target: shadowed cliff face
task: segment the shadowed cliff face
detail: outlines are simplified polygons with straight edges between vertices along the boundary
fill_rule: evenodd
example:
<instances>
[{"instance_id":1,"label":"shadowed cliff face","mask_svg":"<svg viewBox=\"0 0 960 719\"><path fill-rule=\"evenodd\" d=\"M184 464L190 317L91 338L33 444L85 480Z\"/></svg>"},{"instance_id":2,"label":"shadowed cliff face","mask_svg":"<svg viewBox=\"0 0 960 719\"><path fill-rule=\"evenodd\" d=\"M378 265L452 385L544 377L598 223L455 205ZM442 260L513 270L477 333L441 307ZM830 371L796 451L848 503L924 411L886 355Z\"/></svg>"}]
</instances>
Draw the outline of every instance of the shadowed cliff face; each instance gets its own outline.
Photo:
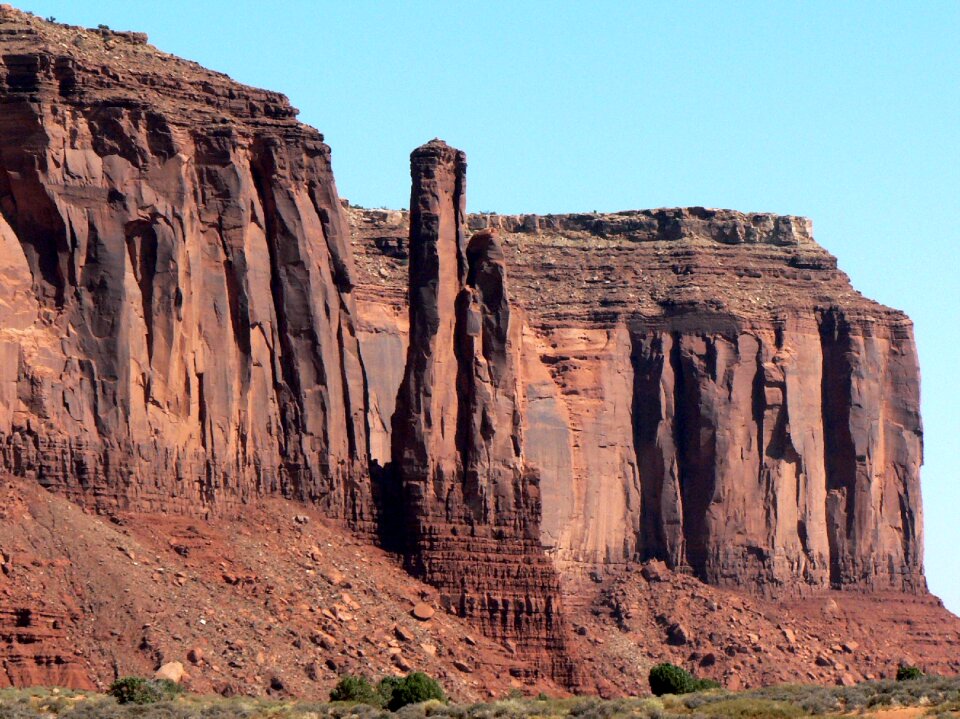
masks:
<instances>
[{"instance_id":1,"label":"shadowed cliff face","mask_svg":"<svg viewBox=\"0 0 960 719\"><path fill-rule=\"evenodd\" d=\"M0 346L5 403L0 423L0 463L90 503L117 503L158 509L176 505L195 511L273 493L313 501L358 524L369 520L365 473L366 447L364 381L352 319L353 264L341 208L330 168L329 150L318 133L296 122L283 96L245 88L123 36L71 33L64 47L50 48L64 30L8 13L0 67L0 235L3 239L3 270L16 292L0 306ZM102 74L98 54L122 54L123 78Z\"/></svg>"},{"instance_id":2,"label":"shadowed cliff face","mask_svg":"<svg viewBox=\"0 0 960 719\"><path fill-rule=\"evenodd\" d=\"M407 556L412 570L439 589L441 602L454 612L477 621L488 636L508 642L547 671L569 682L572 675L565 656L558 577L539 543L540 502L536 475L524 462L518 366L521 324L513 318L507 292L504 259L494 232L482 231L466 241L464 223L466 162L464 154L436 140L417 149L411 156L412 181L409 279L409 323L411 340L392 424L393 466L402 485L405 511L402 520L408 533Z\"/></svg>"},{"instance_id":3,"label":"shadowed cliff face","mask_svg":"<svg viewBox=\"0 0 960 719\"><path fill-rule=\"evenodd\" d=\"M634 385L634 437L645 507L640 552L667 559L673 566L686 566L711 583L757 586L787 584L885 586L922 589L917 496L920 442L917 394L901 383L904 373L915 376L915 358L896 336L835 337L831 328L837 317L828 314L770 329L756 327L733 334L693 334L634 328ZM864 360L875 365L865 373Z\"/></svg>"}]
</instances>

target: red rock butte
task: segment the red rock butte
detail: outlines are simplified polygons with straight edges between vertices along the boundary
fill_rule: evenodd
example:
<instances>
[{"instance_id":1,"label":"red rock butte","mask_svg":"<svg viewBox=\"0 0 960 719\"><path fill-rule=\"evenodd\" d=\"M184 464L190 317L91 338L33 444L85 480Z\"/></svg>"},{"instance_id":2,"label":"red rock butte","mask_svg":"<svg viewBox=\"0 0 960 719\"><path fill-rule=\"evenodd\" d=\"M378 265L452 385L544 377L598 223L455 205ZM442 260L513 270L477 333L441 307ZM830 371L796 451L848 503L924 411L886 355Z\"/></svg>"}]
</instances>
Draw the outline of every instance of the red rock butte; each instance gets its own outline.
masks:
<instances>
[{"instance_id":1,"label":"red rock butte","mask_svg":"<svg viewBox=\"0 0 960 719\"><path fill-rule=\"evenodd\" d=\"M413 151L410 212L354 208L337 196L328 147L282 95L248 87L151 47L143 34L61 26L0 5L0 464L19 514L0 521L0 559L6 569L23 546L45 547L42 562L79 563L29 529L54 510L36 510L38 486L93 513L70 519L91 534L115 531L97 517L112 517L146 545L183 518L210 543L256 514L247 532L295 532L277 551L274 586L303 591L314 579L279 574L305 532L275 515L309 509L346 545L393 552L402 564L376 558L381 585L424 581L423 593L458 633L475 626L484 643L472 685L454 651L424 652L459 679L461 694L522 684L607 692L638 690L646 657L671 658L741 682L876 676L911 651L941 671L955 671L960 623L927 593L923 570L919 370L910 319L857 293L803 218L692 208L539 216L466 213L466 155L436 139ZM36 586L4 569L0 594L0 683L102 684L109 672L102 640L69 654L64 626L85 637L66 600L40 599ZM383 671L369 652L333 648L322 636L310 671L290 649L271 654L280 685L305 694L344 668ZM797 643L798 632L820 654L840 645L816 626L820 602L866 654L815 663ZM716 631L718 613L733 605L756 614L757 641ZM122 650L128 663L178 659L155 638ZM348 602L324 629L377 617ZM228 583L224 604L258 601L239 579ZM737 641L761 647L768 660L740 658ZM142 611L130 602L114 608L134 625ZM888 641L853 618L874 615ZM111 581L90 570L89 585L109 593ZM195 563L182 571L242 577ZM631 647L597 638L601 632L624 633ZM232 681L255 681L223 658ZM200 676L195 686L217 690L228 686ZM310 562L334 561L312 546ZM657 612L653 596L671 603Z\"/></svg>"}]
</instances>

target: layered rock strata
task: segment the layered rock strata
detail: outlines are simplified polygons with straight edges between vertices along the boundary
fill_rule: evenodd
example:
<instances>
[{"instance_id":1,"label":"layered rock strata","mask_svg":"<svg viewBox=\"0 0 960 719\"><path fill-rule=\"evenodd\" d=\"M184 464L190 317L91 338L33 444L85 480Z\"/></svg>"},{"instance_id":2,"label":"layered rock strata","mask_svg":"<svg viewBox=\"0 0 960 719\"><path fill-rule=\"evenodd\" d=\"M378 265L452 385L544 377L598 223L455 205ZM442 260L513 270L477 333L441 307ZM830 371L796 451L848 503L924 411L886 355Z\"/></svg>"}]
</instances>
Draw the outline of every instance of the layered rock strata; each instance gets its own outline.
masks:
<instances>
[{"instance_id":1,"label":"layered rock strata","mask_svg":"<svg viewBox=\"0 0 960 719\"><path fill-rule=\"evenodd\" d=\"M464 154L437 140L416 149L411 157L412 179L409 278L409 347L392 426L392 465L401 481L409 563L414 572L439 589L441 600L449 609L478 622L487 635L515 645L525 656L542 656L550 672L565 671L558 577L539 543L540 502L537 473L525 463L519 373L520 323L512 311L507 290L504 258L494 231L480 231L467 240L465 229L466 160Z\"/></svg>"},{"instance_id":2,"label":"layered rock strata","mask_svg":"<svg viewBox=\"0 0 960 719\"><path fill-rule=\"evenodd\" d=\"M559 589L654 558L710 583L772 593L837 588L923 592L919 376L910 320L857 294L802 218L691 208L538 217L465 214L465 157L438 141L414 152L411 213L343 208L332 177L329 149L281 95L247 87L151 48L141 34L62 27L0 5L0 467L95 508L136 512L237 513L254 500L276 495L314 503L329 516L401 543L411 569L438 588L447 609L477 621L488 635L570 684ZM47 667L37 676L57 677L74 659L45 649L62 629L60 615L11 594L0 605L0 634L17 647L2 656L10 682L32 681L26 665Z\"/></svg>"},{"instance_id":3,"label":"layered rock strata","mask_svg":"<svg viewBox=\"0 0 960 719\"><path fill-rule=\"evenodd\" d=\"M465 222L473 231L498 228L511 272L514 304L527 314L521 345L525 461L540 477L541 541L563 572L655 558L712 583L765 591L834 587L924 589L919 472L923 436L919 413L919 374L911 323L904 315L859 296L829 254L814 242L809 221L799 218L690 208L544 217L468 215ZM392 322L404 309L407 213L352 209L355 251L359 261L360 344L376 343L383 365L398 362L407 338L405 324ZM385 426L371 404L371 433L376 439Z\"/></svg>"},{"instance_id":4,"label":"layered rock strata","mask_svg":"<svg viewBox=\"0 0 960 719\"><path fill-rule=\"evenodd\" d=\"M138 34L89 31L46 23L5 6L0 13L0 262L5 290L0 312L0 466L95 506L120 505L150 509L215 510L270 493L316 502L333 514L363 526L372 520L366 471L365 387L353 322L354 271L347 230L322 135L295 120L296 111L282 95L241 86L226 77L156 51Z\"/></svg>"},{"instance_id":5,"label":"layered rock strata","mask_svg":"<svg viewBox=\"0 0 960 719\"><path fill-rule=\"evenodd\" d=\"M83 663L67 648L69 644L64 627L64 617L57 613L41 611L29 606L7 606L5 601L0 607L0 689L7 687L25 687L42 685L81 688L92 688Z\"/></svg>"}]
</instances>

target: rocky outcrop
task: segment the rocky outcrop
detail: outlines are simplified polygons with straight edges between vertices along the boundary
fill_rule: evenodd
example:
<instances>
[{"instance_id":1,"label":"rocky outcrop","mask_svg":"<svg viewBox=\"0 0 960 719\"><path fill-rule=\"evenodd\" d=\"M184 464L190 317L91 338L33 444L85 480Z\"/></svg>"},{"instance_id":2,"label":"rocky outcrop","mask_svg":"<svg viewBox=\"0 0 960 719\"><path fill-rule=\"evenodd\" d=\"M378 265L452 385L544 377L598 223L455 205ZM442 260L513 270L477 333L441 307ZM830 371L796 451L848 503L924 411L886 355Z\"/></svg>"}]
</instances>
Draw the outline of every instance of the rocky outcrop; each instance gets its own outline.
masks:
<instances>
[{"instance_id":1,"label":"rocky outcrop","mask_svg":"<svg viewBox=\"0 0 960 719\"><path fill-rule=\"evenodd\" d=\"M437 214L436 238L461 233L449 258L409 257L418 303L426 282L437 297L408 328L406 256L407 215L395 212L353 213L363 265L358 279L325 144L278 94L248 88L151 48L140 35L65 28L4 8L0 83L0 270L6 288L0 311L0 466L96 506L216 511L268 493L308 500L362 528L376 527L367 461L381 468L397 456L390 418L418 412L426 434L404 438L408 476L464 473L462 507L531 532L527 503L536 509L538 538L561 568L659 558L714 583L774 588L786 585L922 588L918 371L909 319L856 295L830 255L815 244L806 219L695 208L539 217L466 216L457 172L450 178L450 212ZM425 342L451 350L453 325L462 314L464 323L494 317L485 338L511 359L494 363L464 335L434 388ZM504 265L512 267L515 300L508 313L487 304L488 285ZM485 420L497 421L495 457L524 436L521 464L488 467ZM453 410L478 419L438 432L429 423ZM407 374L399 406L395 405L410 335L420 369ZM422 171L413 199L429 196L441 180ZM477 232L478 276L472 281L466 232ZM482 357L483 384L468 387L470 356ZM414 207L414 223L432 222L437 206ZM491 239L488 229L502 232L504 260ZM482 438L475 457L463 443ZM492 472L487 486L473 477Z\"/></svg>"},{"instance_id":2,"label":"rocky outcrop","mask_svg":"<svg viewBox=\"0 0 960 719\"><path fill-rule=\"evenodd\" d=\"M857 295L830 255L813 241L810 222L797 218L691 208L588 215L538 217L466 216L469 228L498 228L512 279L514 306L526 311L521 345L524 457L538 473L542 506L541 541L563 573L657 558L712 583L768 592L835 586L923 591L921 509L919 491L922 433L919 412L919 376L911 325L904 315ZM405 214L355 210L351 213L358 264L361 328L375 315L378 341L389 335L398 349L406 343L405 327L387 322L402 306Z\"/></svg>"},{"instance_id":3,"label":"rocky outcrop","mask_svg":"<svg viewBox=\"0 0 960 719\"><path fill-rule=\"evenodd\" d=\"M78 688L93 688L81 661L66 648L69 643L64 627L64 619L60 614L42 611L30 606L8 606L5 601L0 607L0 687L63 686Z\"/></svg>"},{"instance_id":4,"label":"rocky outcrop","mask_svg":"<svg viewBox=\"0 0 960 719\"><path fill-rule=\"evenodd\" d=\"M563 650L564 639L558 577L541 547L539 533L540 502L537 475L524 461L519 374L520 324L512 311L507 290L504 258L495 233L480 231L467 240L464 225L466 162L464 154L435 139L411 154L412 189L409 246L409 348L393 421L392 444L393 466L402 484L408 562L414 572L438 588L446 608L477 621L488 636L511 643L526 656L540 657L550 672L571 674Z\"/></svg>"},{"instance_id":5,"label":"rocky outcrop","mask_svg":"<svg viewBox=\"0 0 960 719\"><path fill-rule=\"evenodd\" d=\"M499 648L516 654L515 677L577 682L561 601L614 576L625 586L615 621L632 601L633 566L652 559L713 585L779 596L838 588L923 593L919 375L910 319L857 294L803 218L692 208L545 216L466 215L464 155L436 140L413 152L411 212L345 210L333 181L329 149L281 95L244 86L150 47L142 34L64 27L0 5L0 469L35 481L89 507L111 512L234 515L271 496L297 499L403 550L409 569L437 588L444 608L478 623ZM28 594L4 593L0 614L7 682L81 681L70 655L52 650L65 619ZM3 525L13 543L26 531L12 520Z\"/></svg>"},{"instance_id":6,"label":"rocky outcrop","mask_svg":"<svg viewBox=\"0 0 960 719\"><path fill-rule=\"evenodd\" d=\"M372 521L366 475L365 387L354 326L352 290L355 280L348 235L330 166L330 152L319 133L295 120L296 111L283 96L242 86L194 64L159 53L136 34L89 31L46 23L8 8L0 10L0 212L0 272L11 289L0 305L0 465L94 506L120 505L150 509L218 510L270 493L314 502L360 526Z\"/></svg>"}]
</instances>

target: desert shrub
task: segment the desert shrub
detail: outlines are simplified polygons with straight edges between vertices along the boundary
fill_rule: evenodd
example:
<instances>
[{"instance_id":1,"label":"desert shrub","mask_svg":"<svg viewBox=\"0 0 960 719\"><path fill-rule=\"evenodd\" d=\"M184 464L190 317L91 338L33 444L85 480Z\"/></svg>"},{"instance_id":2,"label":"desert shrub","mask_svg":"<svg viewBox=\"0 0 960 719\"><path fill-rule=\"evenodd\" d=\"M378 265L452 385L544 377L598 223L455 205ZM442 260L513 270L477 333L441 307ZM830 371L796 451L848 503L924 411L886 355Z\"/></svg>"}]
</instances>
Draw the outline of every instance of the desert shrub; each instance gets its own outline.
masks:
<instances>
[{"instance_id":1,"label":"desert shrub","mask_svg":"<svg viewBox=\"0 0 960 719\"><path fill-rule=\"evenodd\" d=\"M291 712L290 719L302 717L306 719L383 719L391 715L380 706L359 703L343 704L316 704L312 705L298 701ZM284 713L272 714L258 713L254 719L262 719L267 716L287 719Z\"/></svg>"},{"instance_id":2,"label":"desert shrub","mask_svg":"<svg viewBox=\"0 0 960 719\"><path fill-rule=\"evenodd\" d=\"M120 705L110 697L103 701L94 700L81 702L65 714L60 715L60 719L127 719L133 717L154 719L160 717L164 719L180 719L178 715L173 714L172 711L163 711L163 707L170 708L173 704L166 702L158 702L144 706L134 704Z\"/></svg>"},{"instance_id":3,"label":"desert shrub","mask_svg":"<svg viewBox=\"0 0 960 719\"><path fill-rule=\"evenodd\" d=\"M470 715L467 706L463 705L444 704L439 703L435 706L431 706L426 712L427 716L438 719L467 719Z\"/></svg>"},{"instance_id":4,"label":"desert shrub","mask_svg":"<svg viewBox=\"0 0 960 719\"><path fill-rule=\"evenodd\" d=\"M721 694L701 692L687 694L682 696L681 706L691 710L696 710L703 706L717 702L727 698L728 694Z\"/></svg>"},{"instance_id":5,"label":"desert shrub","mask_svg":"<svg viewBox=\"0 0 960 719\"><path fill-rule=\"evenodd\" d=\"M346 675L340 678L338 682L330 694L330 701L352 702L381 707L384 702L378 690L363 676Z\"/></svg>"},{"instance_id":6,"label":"desert shrub","mask_svg":"<svg viewBox=\"0 0 960 719\"><path fill-rule=\"evenodd\" d=\"M606 700L594 699L582 701L570 708L569 716L581 719L648 719L661 716L664 704L658 699L629 697ZM564 716L560 714L549 714L545 712L536 714L537 717L546 716Z\"/></svg>"},{"instance_id":7,"label":"desert shrub","mask_svg":"<svg viewBox=\"0 0 960 719\"><path fill-rule=\"evenodd\" d=\"M569 716L579 719L611 719L622 716L628 711L626 708L626 700L622 699L608 700L601 700L596 698L592 698L578 703L570 709Z\"/></svg>"},{"instance_id":8,"label":"desert shrub","mask_svg":"<svg viewBox=\"0 0 960 719\"><path fill-rule=\"evenodd\" d=\"M838 696L838 688L815 685L786 684L770 686L751 691L749 695L753 697L796 704L809 714L825 714L841 710L842 704Z\"/></svg>"},{"instance_id":9,"label":"desert shrub","mask_svg":"<svg viewBox=\"0 0 960 719\"><path fill-rule=\"evenodd\" d=\"M956 719L956 716L960 715L960 700L954 700L956 701L947 702L933 709L930 713L933 713L934 719Z\"/></svg>"},{"instance_id":10,"label":"desert shrub","mask_svg":"<svg viewBox=\"0 0 960 719\"><path fill-rule=\"evenodd\" d=\"M381 706L387 706L391 700L395 689L402 681L401 677L388 676L381 679L377 685L377 691L381 700Z\"/></svg>"},{"instance_id":11,"label":"desert shrub","mask_svg":"<svg viewBox=\"0 0 960 719\"><path fill-rule=\"evenodd\" d=\"M588 697L584 698L578 698L574 704L569 709L568 716L575 717L582 717L594 711L601 701L598 697Z\"/></svg>"},{"instance_id":12,"label":"desert shrub","mask_svg":"<svg viewBox=\"0 0 960 719\"><path fill-rule=\"evenodd\" d=\"M389 710L394 711L411 704L416 704L433 699L444 701L445 697L443 690L437 681L422 672L412 672L403 678L392 682L388 686L391 690L386 705ZM381 690L382 695L387 687ZM382 687L386 680L380 683Z\"/></svg>"},{"instance_id":13,"label":"desert shrub","mask_svg":"<svg viewBox=\"0 0 960 719\"><path fill-rule=\"evenodd\" d=\"M437 717L446 715L448 705L443 701L436 699L432 699L422 704L422 708L426 717Z\"/></svg>"},{"instance_id":14,"label":"desert shrub","mask_svg":"<svg viewBox=\"0 0 960 719\"><path fill-rule=\"evenodd\" d=\"M139 677L125 677L114 681L107 692L116 699L119 704L150 704L175 698L183 692L182 687L168 679L147 679Z\"/></svg>"},{"instance_id":15,"label":"desert shrub","mask_svg":"<svg viewBox=\"0 0 960 719\"><path fill-rule=\"evenodd\" d=\"M0 719L39 719L39 714L34 710L29 701L19 698L16 700L8 700L4 697L0 696Z\"/></svg>"},{"instance_id":16,"label":"desert shrub","mask_svg":"<svg viewBox=\"0 0 960 719\"><path fill-rule=\"evenodd\" d=\"M698 713L711 719L793 719L806 715L805 711L798 706L786 702L746 697L737 697L706 704L698 709Z\"/></svg>"},{"instance_id":17,"label":"desert shrub","mask_svg":"<svg viewBox=\"0 0 960 719\"><path fill-rule=\"evenodd\" d=\"M392 715L387 715L392 719L427 719L427 715L425 709L426 704L422 703L413 703L402 707L395 711Z\"/></svg>"},{"instance_id":18,"label":"desert shrub","mask_svg":"<svg viewBox=\"0 0 960 719\"><path fill-rule=\"evenodd\" d=\"M63 714L73 706L75 702L70 697L61 695L59 693L40 698L35 703L38 713L56 716Z\"/></svg>"},{"instance_id":19,"label":"desert shrub","mask_svg":"<svg viewBox=\"0 0 960 719\"><path fill-rule=\"evenodd\" d=\"M907 665L900 665L897 670L896 677L896 681L909 681L923 678L925 676L921 669L915 666Z\"/></svg>"},{"instance_id":20,"label":"desert shrub","mask_svg":"<svg viewBox=\"0 0 960 719\"><path fill-rule=\"evenodd\" d=\"M863 706L871 707L884 705L903 706L934 705L960 698L960 681L956 678L949 678L934 676L923 676L917 679L896 681L886 680L875 682L867 682L858 686L866 692L865 702L862 696L852 697L844 695L847 709Z\"/></svg>"},{"instance_id":21,"label":"desert shrub","mask_svg":"<svg viewBox=\"0 0 960 719\"><path fill-rule=\"evenodd\" d=\"M515 719L526 716L530 713L528 704L521 696L498 700L491 705L494 719L504 718Z\"/></svg>"},{"instance_id":22,"label":"desert shrub","mask_svg":"<svg viewBox=\"0 0 960 719\"><path fill-rule=\"evenodd\" d=\"M661 696L668 694L680 695L693 691L697 680L688 672L682 668L669 663L661 663L651 669L648 678L650 689L654 695Z\"/></svg>"},{"instance_id":23,"label":"desert shrub","mask_svg":"<svg viewBox=\"0 0 960 719\"><path fill-rule=\"evenodd\" d=\"M693 691L697 692L717 689L721 689L722 685L718 682L714 680L706 678L695 678Z\"/></svg>"}]
</instances>

